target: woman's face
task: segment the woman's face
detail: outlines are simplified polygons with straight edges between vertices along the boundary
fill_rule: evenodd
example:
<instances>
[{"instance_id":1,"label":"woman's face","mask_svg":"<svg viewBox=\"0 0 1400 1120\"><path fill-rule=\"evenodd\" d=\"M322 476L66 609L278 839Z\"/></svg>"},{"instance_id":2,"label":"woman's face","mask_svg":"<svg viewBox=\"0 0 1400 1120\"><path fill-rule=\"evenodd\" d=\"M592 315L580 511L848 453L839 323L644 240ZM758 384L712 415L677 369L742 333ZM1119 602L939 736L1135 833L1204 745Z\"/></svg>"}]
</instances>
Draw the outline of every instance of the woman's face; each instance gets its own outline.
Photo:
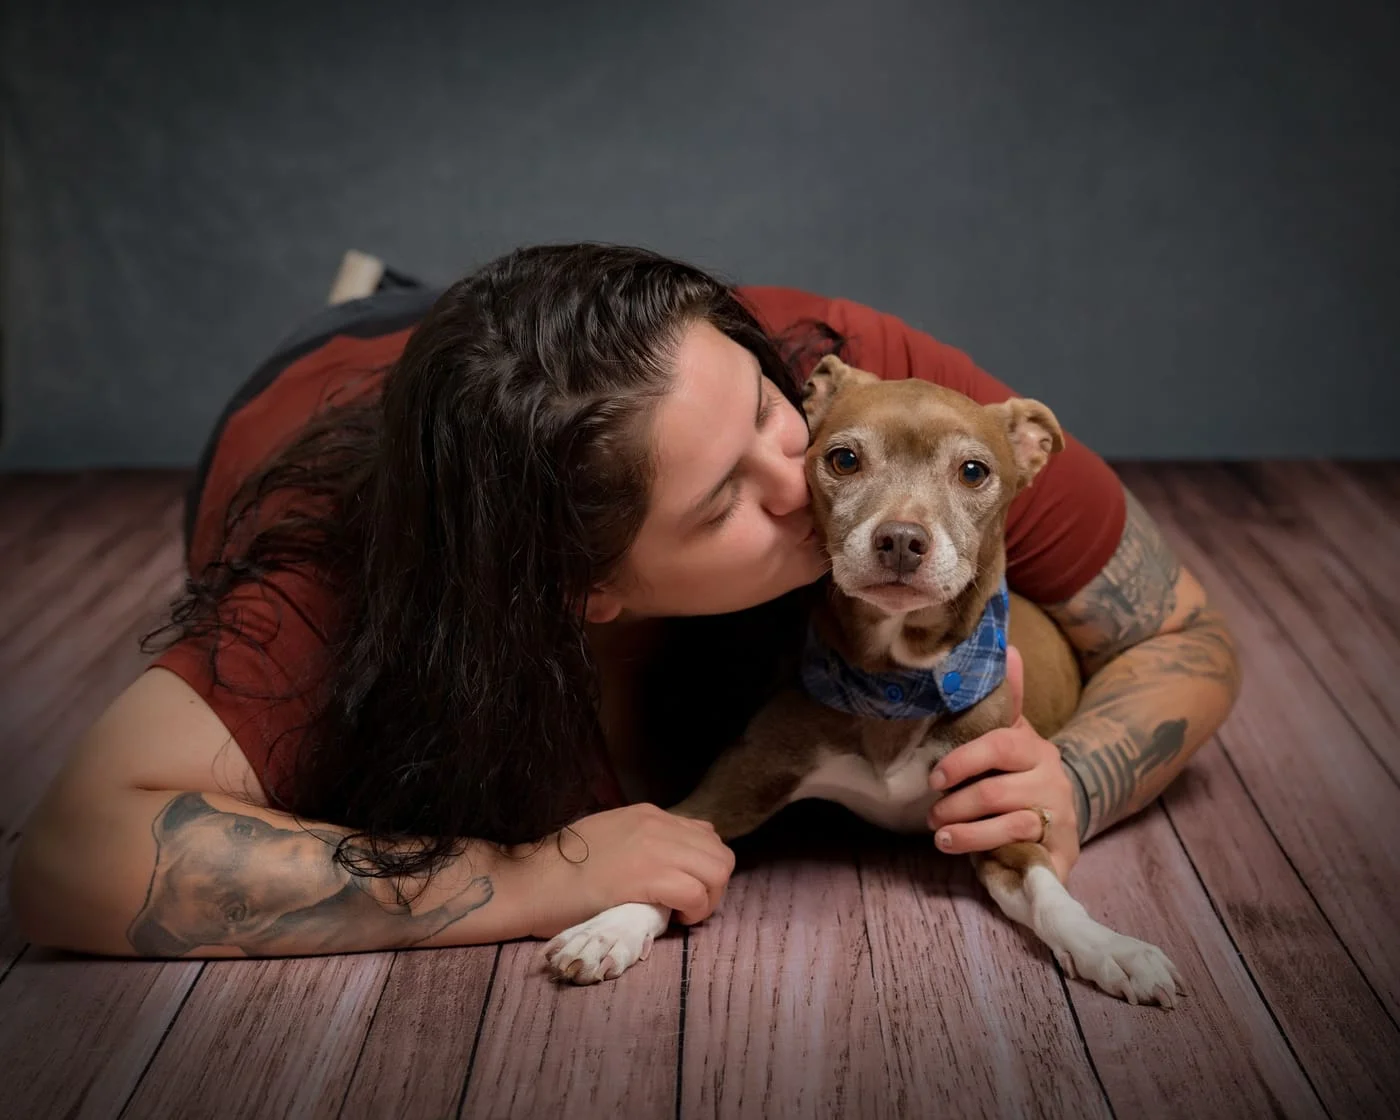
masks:
<instances>
[{"instance_id":1,"label":"woman's face","mask_svg":"<svg viewBox=\"0 0 1400 1120\"><path fill-rule=\"evenodd\" d=\"M636 618L723 613L754 606L821 577L827 561L816 539L804 469L808 432L804 417L761 372L756 356L705 321L688 327L680 344L670 391L656 403L651 436L656 471L648 514L616 580L589 597L588 618L608 622L622 613Z\"/></svg>"}]
</instances>

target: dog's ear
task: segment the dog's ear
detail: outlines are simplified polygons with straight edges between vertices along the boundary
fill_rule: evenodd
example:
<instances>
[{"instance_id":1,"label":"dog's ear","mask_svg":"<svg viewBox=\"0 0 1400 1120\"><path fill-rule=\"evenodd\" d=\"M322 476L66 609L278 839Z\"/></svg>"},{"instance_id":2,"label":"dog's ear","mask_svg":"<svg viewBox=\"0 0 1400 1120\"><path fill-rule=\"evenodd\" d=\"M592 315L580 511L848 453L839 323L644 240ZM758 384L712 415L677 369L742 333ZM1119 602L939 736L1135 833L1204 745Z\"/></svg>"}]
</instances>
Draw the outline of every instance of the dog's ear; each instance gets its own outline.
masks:
<instances>
[{"instance_id":1,"label":"dog's ear","mask_svg":"<svg viewBox=\"0 0 1400 1120\"><path fill-rule=\"evenodd\" d=\"M813 370L803 389L803 410L807 418L809 430L815 431L829 410L830 404L836 393L845 385L879 381L878 377L871 373L851 367L834 354L829 354L822 359Z\"/></svg>"},{"instance_id":2,"label":"dog's ear","mask_svg":"<svg viewBox=\"0 0 1400 1120\"><path fill-rule=\"evenodd\" d=\"M1025 398L1013 398L1003 403L987 407L998 419L1009 441L1019 473L1019 488L1029 485L1047 463L1051 455L1061 452L1065 446L1062 430L1052 411L1039 401Z\"/></svg>"}]
</instances>

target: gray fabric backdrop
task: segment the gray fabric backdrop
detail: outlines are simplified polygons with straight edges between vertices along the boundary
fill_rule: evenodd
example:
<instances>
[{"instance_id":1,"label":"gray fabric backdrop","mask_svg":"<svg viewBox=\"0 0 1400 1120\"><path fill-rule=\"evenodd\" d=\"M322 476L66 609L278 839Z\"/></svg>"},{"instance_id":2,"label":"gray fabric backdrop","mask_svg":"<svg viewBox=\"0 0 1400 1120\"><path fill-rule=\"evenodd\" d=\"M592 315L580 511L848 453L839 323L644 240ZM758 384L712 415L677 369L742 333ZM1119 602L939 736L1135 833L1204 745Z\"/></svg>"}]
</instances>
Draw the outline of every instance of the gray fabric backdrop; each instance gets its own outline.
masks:
<instances>
[{"instance_id":1,"label":"gray fabric backdrop","mask_svg":"<svg viewBox=\"0 0 1400 1120\"><path fill-rule=\"evenodd\" d=\"M1045 398L1074 432L1104 454L1122 457L1397 456L1397 234L1400 230L1400 16L1394 3L1186 2L1165 5L1007 0L553 3L124 3L119 0L9 0L3 7L3 193L0 197L4 404L0 468L192 464L226 397L298 318L322 302L343 249L356 246L439 283L518 243L579 238L636 242L694 260L739 281L793 285L867 301L960 346L1022 393Z\"/></svg>"}]
</instances>

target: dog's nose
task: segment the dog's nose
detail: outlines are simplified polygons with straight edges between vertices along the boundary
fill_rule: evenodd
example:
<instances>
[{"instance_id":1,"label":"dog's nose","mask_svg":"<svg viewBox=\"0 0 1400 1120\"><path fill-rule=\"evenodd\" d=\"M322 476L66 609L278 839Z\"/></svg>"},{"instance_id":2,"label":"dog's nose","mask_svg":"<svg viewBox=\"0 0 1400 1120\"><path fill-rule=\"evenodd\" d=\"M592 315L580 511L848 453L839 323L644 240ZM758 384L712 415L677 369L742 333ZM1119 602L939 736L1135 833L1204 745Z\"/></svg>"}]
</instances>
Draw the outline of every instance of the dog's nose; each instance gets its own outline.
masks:
<instances>
[{"instance_id":1,"label":"dog's nose","mask_svg":"<svg viewBox=\"0 0 1400 1120\"><path fill-rule=\"evenodd\" d=\"M888 521L879 525L873 532L872 543L880 564L901 575L917 569L928 550L929 536L921 526L913 523L897 521Z\"/></svg>"}]
</instances>

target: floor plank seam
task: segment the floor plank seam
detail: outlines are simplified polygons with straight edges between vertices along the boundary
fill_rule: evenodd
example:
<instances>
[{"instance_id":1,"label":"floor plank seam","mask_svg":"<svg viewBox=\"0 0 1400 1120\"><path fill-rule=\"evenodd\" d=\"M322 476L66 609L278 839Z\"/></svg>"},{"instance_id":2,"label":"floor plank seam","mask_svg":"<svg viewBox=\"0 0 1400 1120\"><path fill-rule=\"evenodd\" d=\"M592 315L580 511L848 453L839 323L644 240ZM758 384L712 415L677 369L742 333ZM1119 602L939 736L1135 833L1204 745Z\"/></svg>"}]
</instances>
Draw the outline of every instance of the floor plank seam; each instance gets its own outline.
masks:
<instances>
[{"instance_id":1,"label":"floor plank seam","mask_svg":"<svg viewBox=\"0 0 1400 1120\"><path fill-rule=\"evenodd\" d=\"M1117 1115L1112 1100L1095 1061L1069 986L1069 977L1052 952L1052 965L1060 979L1061 987L1071 1018L1080 1041L1085 1059L1100 1089L1101 1095L1111 1120L1117 1120Z\"/></svg>"},{"instance_id":2,"label":"floor plank seam","mask_svg":"<svg viewBox=\"0 0 1400 1120\"><path fill-rule=\"evenodd\" d=\"M477 1027L471 1050L469 1055L455 1114L457 1120L461 1119L485 1025L491 1004L491 997L499 970L504 944L498 942L490 976L487 983Z\"/></svg>"},{"instance_id":3,"label":"floor plank seam","mask_svg":"<svg viewBox=\"0 0 1400 1120\"><path fill-rule=\"evenodd\" d=\"M376 1019L393 972L400 959L400 953L395 952L380 988L376 1001L360 1041L355 1060L346 1076L342 1098L336 1113L336 1120L340 1120L348 1101Z\"/></svg>"},{"instance_id":4,"label":"floor plank seam","mask_svg":"<svg viewBox=\"0 0 1400 1120\"><path fill-rule=\"evenodd\" d=\"M1370 578L1357 566L1346 552L1336 548L1331 535L1318 521L1307 504L1302 504L1302 513L1312 534L1333 557L1343 566L1349 570L1358 584L1369 589L1378 601L1381 597L1381 589L1376 588ZM1400 633L1393 615L1389 610L1378 611L1378 616L1399 641Z\"/></svg>"},{"instance_id":5,"label":"floor plank seam","mask_svg":"<svg viewBox=\"0 0 1400 1120\"><path fill-rule=\"evenodd\" d=\"M13 670L38 655L36 651L50 643L56 633L90 622L94 611L99 610L108 604L111 592L123 590L131 584L130 574L87 589L87 597L80 600L75 605L71 595L65 601L65 608L73 608L72 613L48 612L52 617L52 628L40 634L28 636L32 642L37 638L38 644L25 649L4 664L5 671ZM140 605L133 613L119 615L110 622L120 626L124 641L126 630L141 624L149 616L163 615L168 606L147 605L145 596ZM159 569L158 559L170 546L166 537L155 537L153 546L135 557L134 571L145 572Z\"/></svg>"},{"instance_id":6,"label":"floor plank seam","mask_svg":"<svg viewBox=\"0 0 1400 1120\"><path fill-rule=\"evenodd\" d=\"M0 986L2 986L20 960L28 951L32 947L32 943L26 941L19 951L7 965L3 972L0 975Z\"/></svg>"},{"instance_id":7,"label":"floor plank seam","mask_svg":"<svg viewBox=\"0 0 1400 1120\"><path fill-rule=\"evenodd\" d=\"M679 994L677 1062L674 1099L676 1120L680 1120L683 1108L683 1090L685 1039L685 1030L689 992L690 972L690 929L687 925L682 931L680 987Z\"/></svg>"},{"instance_id":8,"label":"floor plank seam","mask_svg":"<svg viewBox=\"0 0 1400 1120\"><path fill-rule=\"evenodd\" d=\"M1248 591L1252 600L1286 638L1290 647L1306 667L1309 673L1332 701L1334 706L1382 768L1400 788L1400 777L1364 731L1356 722L1349 708L1334 692L1326 676L1320 673L1313 657L1298 642L1294 633L1275 612L1266 597L1257 596L1249 584L1248 576L1233 559L1220 555L1211 555L1214 562L1230 568ZM1272 563L1259 541L1250 533L1246 532L1244 538L1301 605L1307 602L1286 570ZM1347 659L1344 653L1336 648L1329 636L1324 634L1331 652L1338 663L1345 663Z\"/></svg>"},{"instance_id":9,"label":"floor plank seam","mask_svg":"<svg viewBox=\"0 0 1400 1120\"><path fill-rule=\"evenodd\" d=\"M1357 959L1346 939L1341 934L1275 832L1267 817L1262 810L1226 746L1224 734L1218 734L1217 739L1222 755L1234 773L1252 807L1280 853L1328 929L1387 1018L1396 1029L1400 1031L1400 1024L1391 1012L1387 1002L1377 990L1369 975Z\"/></svg>"},{"instance_id":10,"label":"floor plank seam","mask_svg":"<svg viewBox=\"0 0 1400 1120\"><path fill-rule=\"evenodd\" d=\"M1300 1057L1259 982L1255 969L1247 956L1243 953L1235 936L1204 879L1163 799L1159 797L1163 813L1223 933L1248 977L1253 988L1298 1069L1314 1095L1314 1099L1325 1116L1332 1117L1306 1065Z\"/></svg>"},{"instance_id":11,"label":"floor plank seam","mask_svg":"<svg viewBox=\"0 0 1400 1120\"><path fill-rule=\"evenodd\" d=\"M878 980L874 964L874 952L869 930L868 909L865 896L865 886L862 863L858 849L853 858L861 902L862 934L872 985L872 989L878 989Z\"/></svg>"},{"instance_id":12,"label":"floor plank seam","mask_svg":"<svg viewBox=\"0 0 1400 1120\"><path fill-rule=\"evenodd\" d=\"M117 1120L124 1120L131 1108L133 1101L139 1093L146 1077L203 977L209 962L201 961L196 975L188 985L175 1012L166 1023L156 1044L152 1049L139 1075L133 1079L132 1086L117 1115Z\"/></svg>"},{"instance_id":13,"label":"floor plank seam","mask_svg":"<svg viewBox=\"0 0 1400 1120\"><path fill-rule=\"evenodd\" d=\"M1355 722L1349 708L1332 690L1326 677L1320 674L1313 658L1296 641L1293 634L1265 603L1264 608L1281 632L1288 633L1289 643L1327 694L1333 701L1334 705L1356 732L1358 737L1400 788L1400 775L1392 767L1392 763L1381 754L1365 733ZM1270 563L1275 573L1299 604L1306 608L1307 599L1286 570ZM1245 536L1256 552L1268 562L1267 552L1263 544L1247 531ZM1348 656L1336 647L1330 636L1326 634L1330 651L1338 663L1346 664ZM1362 614L1372 613L1368 605L1356 603L1342 586L1339 590ZM1384 715L1389 715L1363 680L1363 689ZM1382 615L1374 615L1378 622L1390 629L1387 619ZM1238 575L1244 576L1237 566L1232 565ZM1400 645L1400 633L1394 639Z\"/></svg>"}]
</instances>

